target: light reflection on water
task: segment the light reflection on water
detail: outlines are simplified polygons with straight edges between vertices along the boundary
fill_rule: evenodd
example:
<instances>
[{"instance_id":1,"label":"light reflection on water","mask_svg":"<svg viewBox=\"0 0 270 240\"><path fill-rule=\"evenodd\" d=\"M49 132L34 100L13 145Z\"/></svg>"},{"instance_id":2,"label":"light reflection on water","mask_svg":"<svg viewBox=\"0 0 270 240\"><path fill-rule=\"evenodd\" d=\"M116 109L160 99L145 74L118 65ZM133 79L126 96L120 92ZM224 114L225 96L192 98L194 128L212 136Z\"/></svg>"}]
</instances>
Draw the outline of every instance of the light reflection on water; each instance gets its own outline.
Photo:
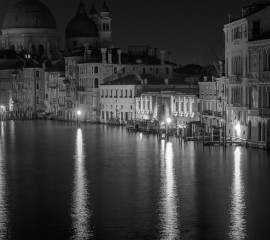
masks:
<instances>
[{"instance_id":1,"label":"light reflection on water","mask_svg":"<svg viewBox=\"0 0 270 240\"><path fill-rule=\"evenodd\" d=\"M90 228L90 218L89 199L89 195L87 189L87 181L85 169L85 155L83 137L81 129L78 129L77 131L76 148L75 163L74 184L72 208L71 212L72 212L73 231L74 233L72 239L90 239L93 237L93 233Z\"/></svg>"},{"instance_id":2,"label":"light reflection on water","mask_svg":"<svg viewBox=\"0 0 270 240\"><path fill-rule=\"evenodd\" d=\"M175 181L174 162L174 158L173 147L171 142L166 143L163 139L161 142L161 190L159 207L160 215L159 213L160 223L160 239L180 239L180 226L178 210L178 204L177 187Z\"/></svg>"},{"instance_id":3,"label":"light reflection on water","mask_svg":"<svg viewBox=\"0 0 270 240\"><path fill-rule=\"evenodd\" d=\"M235 148L234 157L234 162L233 181L231 189L231 196L230 217L230 231L229 233L230 239L236 239L234 240L245 239L246 237L246 233L245 210L245 187L242 179L241 162L241 152L240 147Z\"/></svg>"},{"instance_id":4,"label":"light reflection on water","mask_svg":"<svg viewBox=\"0 0 270 240\"><path fill-rule=\"evenodd\" d=\"M2 120L1 124L0 141L0 239L7 239L8 235L8 225L7 227L8 221L8 216L7 201L6 176L5 169L6 165L5 163L6 159L5 132L4 126L4 122Z\"/></svg>"}]
</instances>

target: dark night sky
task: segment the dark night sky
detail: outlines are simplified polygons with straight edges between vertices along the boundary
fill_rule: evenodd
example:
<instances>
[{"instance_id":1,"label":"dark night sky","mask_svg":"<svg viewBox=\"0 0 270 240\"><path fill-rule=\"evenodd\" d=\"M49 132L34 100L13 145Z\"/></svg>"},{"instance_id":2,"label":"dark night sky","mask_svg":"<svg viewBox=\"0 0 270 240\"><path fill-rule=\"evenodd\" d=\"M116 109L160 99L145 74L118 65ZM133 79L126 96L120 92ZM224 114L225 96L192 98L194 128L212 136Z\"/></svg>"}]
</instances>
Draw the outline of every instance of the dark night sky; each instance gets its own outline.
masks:
<instances>
[{"instance_id":1,"label":"dark night sky","mask_svg":"<svg viewBox=\"0 0 270 240\"><path fill-rule=\"evenodd\" d=\"M107 0L107 5L110 11L110 15L112 19L112 32L113 46L122 48L126 52L129 45L150 46L172 52L172 60L180 65L191 63L195 63L204 64L204 57L210 44L214 44L218 41L223 41L223 25L228 21L228 12L234 12L234 16L237 17L241 15L241 7L251 4L253 0L226 0L222 1L218 0L168 0L164 1L158 0ZM65 28L68 23L76 14L79 0L39 0L47 5L54 15L57 23L58 32L61 37L63 46ZM1 0L0 16L1 28L4 16L8 9L19 0ZM102 5L103 0L94 0L95 6L98 11ZM83 0L89 12L92 1Z\"/></svg>"}]
</instances>

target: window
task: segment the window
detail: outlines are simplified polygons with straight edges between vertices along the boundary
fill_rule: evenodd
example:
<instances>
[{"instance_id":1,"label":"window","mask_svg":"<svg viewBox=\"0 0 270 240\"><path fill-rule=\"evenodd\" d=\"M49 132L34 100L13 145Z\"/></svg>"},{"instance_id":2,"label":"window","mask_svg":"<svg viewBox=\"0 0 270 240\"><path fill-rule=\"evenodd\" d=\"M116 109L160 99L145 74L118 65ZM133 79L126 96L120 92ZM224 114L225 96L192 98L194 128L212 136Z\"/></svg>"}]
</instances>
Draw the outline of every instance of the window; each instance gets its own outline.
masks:
<instances>
[{"instance_id":1,"label":"window","mask_svg":"<svg viewBox=\"0 0 270 240\"><path fill-rule=\"evenodd\" d=\"M125 93L125 98L127 98L128 92L128 90L125 90L126 94Z\"/></svg>"},{"instance_id":2,"label":"window","mask_svg":"<svg viewBox=\"0 0 270 240\"><path fill-rule=\"evenodd\" d=\"M115 75L117 72L117 68L115 66L114 71Z\"/></svg>"},{"instance_id":3,"label":"window","mask_svg":"<svg viewBox=\"0 0 270 240\"><path fill-rule=\"evenodd\" d=\"M253 35L259 35L260 33L260 23L258 20L257 22L253 22L252 36Z\"/></svg>"},{"instance_id":4,"label":"window","mask_svg":"<svg viewBox=\"0 0 270 240\"><path fill-rule=\"evenodd\" d=\"M122 73L125 74L125 67L122 68Z\"/></svg>"},{"instance_id":5,"label":"window","mask_svg":"<svg viewBox=\"0 0 270 240\"><path fill-rule=\"evenodd\" d=\"M145 101L143 101L143 109L145 109Z\"/></svg>"},{"instance_id":6,"label":"window","mask_svg":"<svg viewBox=\"0 0 270 240\"><path fill-rule=\"evenodd\" d=\"M189 112L189 103L187 101L186 106L186 111Z\"/></svg>"},{"instance_id":7,"label":"window","mask_svg":"<svg viewBox=\"0 0 270 240\"><path fill-rule=\"evenodd\" d=\"M123 98L123 90L121 90L121 93L120 98Z\"/></svg>"},{"instance_id":8,"label":"window","mask_svg":"<svg viewBox=\"0 0 270 240\"><path fill-rule=\"evenodd\" d=\"M162 105L162 111L161 109L162 113L165 113L165 105Z\"/></svg>"},{"instance_id":9,"label":"window","mask_svg":"<svg viewBox=\"0 0 270 240\"><path fill-rule=\"evenodd\" d=\"M36 77L39 78L40 76L40 71L36 71Z\"/></svg>"},{"instance_id":10,"label":"window","mask_svg":"<svg viewBox=\"0 0 270 240\"><path fill-rule=\"evenodd\" d=\"M36 104L39 104L40 100L40 97L38 95L36 98Z\"/></svg>"},{"instance_id":11,"label":"window","mask_svg":"<svg viewBox=\"0 0 270 240\"><path fill-rule=\"evenodd\" d=\"M111 96L110 96L112 99L112 89L111 92Z\"/></svg>"},{"instance_id":12,"label":"window","mask_svg":"<svg viewBox=\"0 0 270 240\"><path fill-rule=\"evenodd\" d=\"M176 106L175 104L176 107L175 112L178 112L179 108L179 102L176 102Z\"/></svg>"},{"instance_id":13,"label":"window","mask_svg":"<svg viewBox=\"0 0 270 240\"><path fill-rule=\"evenodd\" d=\"M143 68L143 74L145 74L145 68Z\"/></svg>"},{"instance_id":14,"label":"window","mask_svg":"<svg viewBox=\"0 0 270 240\"><path fill-rule=\"evenodd\" d=\"M45 94L45 98L48 99L48 94Z\"/></svg>"},{"instance_id":15,"label":"window","mask_svg":"<svg viewBox=\"0 0 270 240\"><path fill-rule=\"evenodd\" d=\"M130 110L134 109L133 108L132 104L130 107Z\"/></svg>"},{"instance_id":16,"label":"window","mask_svg":"<svg viewBox=\"0 0 270 240\"><path fill-rule=\"evenodd\" d=\"M132 90L130 90L130 98L132 98Z\"/></svg>"},{"instance_id":17,"label":"window","mask_svg":"<svg viewBox=\"0 0 270 240\"><path fill-rule=\"evenodd\" d=\"M95 77L94 84L94 88L99 88L99 80L96 78Z\"/></svg>"},{"instance_id":18,"label":"window","mask_svg":"<svg viewBox=\"0 0 270 240\"><path fill-rule=\"evenodd\" d=\"M158 74L158 68L156 68L156 74Z\"/></svg>"},{"instance_id":19,"label":"window","mask_svg":"<svg viewBox=\"0 0 270 240\"><path fill-rule=\"evenodd\" d=\"M138 101L138 106L140 110L141 108L141 101Z\"/></svg>"},{"instance_id":20,"label":"window","mask_svg":"<svg viewBox=\"0 0 270 240\"><path fill-rule=\"evenodd\" d=\"M166 70L166 74L169 74L169 68L167 66Z\"/></svg>"},{"instance_id":21,"label":"window","mask_svg":"<svg viewBox=\"0 0 270 240\"><path fill-rule=\"evenodd\" d=\"M111 109L113 109L113 105L111 105Z\"/></svg>"},{"instance_id":22,"label":"window","mask_svg":"<svg viewBox=\"0 0 270 240\"><path fill-rule=\"evenodd\" d=\"M150 110L150 101L147 101L147 106L148 104L147 108L148 106L148 110Z\"/></svg>"},{"instance_id":23,"label":"window","mask_svg":"<svg viewBox=\"0 0 270 240\"><path fill-rule=\"evenodd\" d=\"M121 109L123 109L123 105L121 105Z\"/></svg>"},{"instance_id":24,"label":"window","mask_svg":"<svg viewBox=\"0 0 270 240\"><path fill-rule=\"evenodd\" d=\"M102 111L102 119L104 119L104 111Z\"/></svg>"},{"instance_id":25,"label":"window","mask_svg":"<svg viewBox=\"0 0 270 240\"><path fill-rule=\"evenodd\" d=\"M99 67L95 66L94 71L94 73L98 73L99 71L98 72L98 68Z\"/></svg>"},{"instance_id":26,"label":"window","mask_svg":"<svg viewBox=\"0 0 270 240\"><path fill-rule=\"evenodd\" d=\"M38 83L36 83L36 89L40 89L40 84Z\"/></svg>"}]
</instances>

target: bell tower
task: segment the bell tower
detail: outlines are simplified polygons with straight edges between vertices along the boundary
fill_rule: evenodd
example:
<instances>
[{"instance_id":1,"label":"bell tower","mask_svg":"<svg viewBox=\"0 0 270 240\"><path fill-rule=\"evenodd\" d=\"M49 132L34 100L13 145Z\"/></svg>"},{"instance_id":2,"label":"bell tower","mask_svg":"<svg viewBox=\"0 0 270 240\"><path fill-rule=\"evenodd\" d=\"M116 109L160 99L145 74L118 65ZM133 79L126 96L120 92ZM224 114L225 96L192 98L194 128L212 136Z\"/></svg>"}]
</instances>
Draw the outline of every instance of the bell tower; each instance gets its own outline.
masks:
<instances>
[{"instance_id":1,"label":"bell tower","mask_svg":"<svg viewBox=\"0 0 270 240\"><path fill-rule=\"evenodd\" d=\"M99 32L99 37L100 47L105 47L107 48L111 47L111 41L112 43L111 36L111 20L112 20L109 15L109 10L107 6L105 0L100 11L99 22L100 29Z\"/></svg>"}]
</instances>

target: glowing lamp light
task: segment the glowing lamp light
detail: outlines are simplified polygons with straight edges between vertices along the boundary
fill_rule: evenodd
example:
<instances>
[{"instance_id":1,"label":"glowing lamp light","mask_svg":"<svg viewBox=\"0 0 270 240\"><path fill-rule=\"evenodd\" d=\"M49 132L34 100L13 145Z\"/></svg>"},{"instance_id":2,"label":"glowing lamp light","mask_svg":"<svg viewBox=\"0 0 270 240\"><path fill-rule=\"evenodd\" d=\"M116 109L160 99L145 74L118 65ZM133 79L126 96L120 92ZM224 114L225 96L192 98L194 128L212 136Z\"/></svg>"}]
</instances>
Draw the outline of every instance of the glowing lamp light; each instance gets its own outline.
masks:
<instances>
[{"instance_id":1,"label":"glowing lamp light","mask_svg":"<svg viewBox=\"0 0 270 240\"><path fill-rule=\"evenodd\" d=\"M167 118L166 121L168 124L171 123L171 119L169 118Z\"/></svg>"},{"instance_id":2,"label":"glowing lamp light","mask_svg":"<svg viewBox=\"0 0 270 240\"><path fill-rule=\"evenodd\" d=\"M77 111L77 114L80 115L81 115L81 111Z\"/></svg>"},{"instance_id":3,"label":"glowing lamp light","mask_svg":"<svg viewBox=\"0 0 270 240\"><path fill-rule=\"evenodd\" d=\"M164 125L164 122L161 122L161 125Z\"/></svg>"},{"instance_id":4,"label":"glowing lamp light","mask_svg":"<svg viewBox=\"0 0 270 240\"><path fill-rule=\"evenodd\" d=\"M240 129L240 124L238 122L235 127L236 132L237 130L237 135L240 135L241 127Z\"/></svg>"}]
</instances>

